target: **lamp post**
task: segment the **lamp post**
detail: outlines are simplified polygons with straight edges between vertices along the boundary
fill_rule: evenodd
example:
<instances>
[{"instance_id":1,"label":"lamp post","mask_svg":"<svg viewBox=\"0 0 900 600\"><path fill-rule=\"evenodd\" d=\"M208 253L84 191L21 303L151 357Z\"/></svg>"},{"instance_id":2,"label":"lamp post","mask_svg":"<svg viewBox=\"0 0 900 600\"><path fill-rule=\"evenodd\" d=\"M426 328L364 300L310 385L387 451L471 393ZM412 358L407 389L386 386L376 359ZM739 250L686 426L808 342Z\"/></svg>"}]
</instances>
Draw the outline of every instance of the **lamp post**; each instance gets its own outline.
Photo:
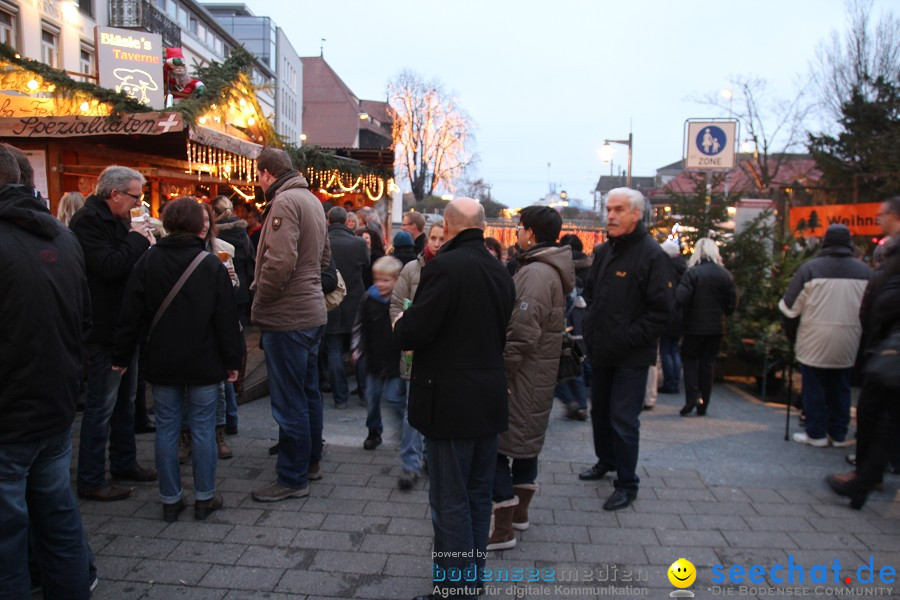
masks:
<instances>
[{"instance_id":1,"label":"lamp post","mask_svg":"<svg viewBox=\"0 0 900 600\"><path fill-rule=\"evenodd\" d=\"M630 132L627 140L612 140L608 139L604 140L604 145L600 148L601 157L605 156L609 156L610 160L614 151L611 146L611 144L617 144L626 145L628 149L627 166L627 173L626 186L631 188L632 178L632 150L633 136L631 132Z\"/></svg>"}]
</instances>

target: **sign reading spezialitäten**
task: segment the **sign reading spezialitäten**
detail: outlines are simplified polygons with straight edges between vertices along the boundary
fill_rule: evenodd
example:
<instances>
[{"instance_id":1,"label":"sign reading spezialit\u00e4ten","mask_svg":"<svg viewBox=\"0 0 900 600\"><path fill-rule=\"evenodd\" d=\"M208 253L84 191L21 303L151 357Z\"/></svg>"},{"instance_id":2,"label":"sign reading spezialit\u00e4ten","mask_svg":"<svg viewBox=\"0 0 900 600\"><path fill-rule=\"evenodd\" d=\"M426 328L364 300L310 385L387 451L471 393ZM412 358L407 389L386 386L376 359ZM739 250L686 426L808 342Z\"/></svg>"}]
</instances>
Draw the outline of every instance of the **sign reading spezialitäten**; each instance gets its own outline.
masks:
<instances>
[{"instance_id":1,"label":"sign reading spezialit\u00e4ten","mask_svg":"<svg viewBox=\"0 0 900 600\"><path fill-rule=\"evenodd\" d=\"M165 87L163 76L162 35L136 31L104 27L97 27L96 32L99 84L104 87L125 93L136 101L149 107L160 109L164 107Z\"/></svg>"},{"instance_id":2,"label":"sign reading spezialit\u00e4ten","mask_svg":"<svg viewBox=\"0 0 900 600\"><path fill-rule=\"evenodd\" d=\"M173 112L169 113L149 112L123 115L120 119L102 116L79 116L0 118L0 137L43 138L106 135L157 135L185 130L182 114Z\"/></svg>"}]
</instances>

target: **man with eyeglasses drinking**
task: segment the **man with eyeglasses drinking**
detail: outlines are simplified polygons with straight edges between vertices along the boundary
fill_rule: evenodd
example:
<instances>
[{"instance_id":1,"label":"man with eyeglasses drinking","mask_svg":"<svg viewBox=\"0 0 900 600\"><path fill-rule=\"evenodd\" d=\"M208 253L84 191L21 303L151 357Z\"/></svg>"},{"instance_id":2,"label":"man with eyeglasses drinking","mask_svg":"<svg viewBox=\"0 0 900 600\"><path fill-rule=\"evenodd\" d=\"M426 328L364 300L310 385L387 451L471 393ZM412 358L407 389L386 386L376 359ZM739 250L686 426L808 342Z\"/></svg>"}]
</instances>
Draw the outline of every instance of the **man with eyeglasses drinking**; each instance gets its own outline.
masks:
<instances>
[{"instance_id":1,"label":"man with eyeglasses drinking","mask_svg":"<svg viewBox=\"0 0 900 600\"><path fill-rule=\"evenodd\" d=\"M86 403L81 427L77 474L78 497L100 501L124 500L130 496L132 488L111 486L106 477L105 451L109 440L110 475L116 480L146 482L157 480L157 471L137 465L134 423L134 404L137 382L137 351L130 367L124 372L112 370L111 356L114 330L128 277L139 257L156 242L145 221L131 218L131 209L139 207L143 197L144 178L138 171L122 166L110 166L101 173L95 193L86 199L84 207L73 216L69 226L82 245L92 305L93 325L85 340L89 361Z\"/></svg>"}]
</instances>

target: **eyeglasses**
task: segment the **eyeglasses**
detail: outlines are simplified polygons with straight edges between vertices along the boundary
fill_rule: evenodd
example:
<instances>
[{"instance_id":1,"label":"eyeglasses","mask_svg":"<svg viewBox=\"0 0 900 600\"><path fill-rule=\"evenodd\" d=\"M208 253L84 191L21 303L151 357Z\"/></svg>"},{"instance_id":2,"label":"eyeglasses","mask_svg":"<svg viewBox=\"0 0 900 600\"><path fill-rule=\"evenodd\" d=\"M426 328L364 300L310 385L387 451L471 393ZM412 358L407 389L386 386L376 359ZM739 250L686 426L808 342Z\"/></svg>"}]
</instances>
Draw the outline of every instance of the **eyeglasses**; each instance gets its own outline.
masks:
<instances>
[{"instance_id":1,"label":"eyeglasses","mask_svg":"<svg viewBox=\"0 0 900 600\"><path fill-rule=\"evenodd\" d=\"M119 191L119 193L121 193L130 197L134 199L135 201L140 202L143 200L144 194L142 193L138 195L135 195L125 191Z\"/></svg>"},{"instance_id":2,"label":"eyeglasses","mask_svg":"<svg viewBox=\"0 0 900 600\"><path fill-rule=\"evenodd\" d=\"M524 230L527 228L521 224L516 225L516 231L522 230Z\"/></svg>"}]
</instances>

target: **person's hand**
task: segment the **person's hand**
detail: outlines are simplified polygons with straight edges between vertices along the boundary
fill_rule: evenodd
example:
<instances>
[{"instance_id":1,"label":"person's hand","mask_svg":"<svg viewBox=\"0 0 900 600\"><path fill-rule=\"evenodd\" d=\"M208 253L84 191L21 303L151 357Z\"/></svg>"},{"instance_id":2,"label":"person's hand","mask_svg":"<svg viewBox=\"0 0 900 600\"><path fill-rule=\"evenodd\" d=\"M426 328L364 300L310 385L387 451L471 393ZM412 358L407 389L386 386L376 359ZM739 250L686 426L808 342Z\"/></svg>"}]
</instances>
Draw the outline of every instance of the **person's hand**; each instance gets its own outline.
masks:
<instances>
[{"instance_id":1,"label":"person's hand","mask_svg":"<svg viewBox=\"0 0 900 600\"><path fill-rule=\"evenodd\" d=\"M233 264L229 261L230 262L224 263L227 271L229 275L229 277L233 283L237 281L237 276Z\"/></svg>"},{"instance_id":2,"label":"person's hand","mask_svg":"<svg viewBox=\"0 0 900 600\"><path fill-rule=\"evenodd\" d=\"M115 372L119 373L123 376L127 371L127 367L118 366L116 365L112 365L111 369Z\"/></svg>"},{"instance_id":3,"label":"person's hand","mask_svg":"<svg viewBox=\"0 0 900 600\"><path fill-rule=\"evenodd\" d=\"M228 370L227 373L227 381L230 382L234 382L238 379L239 375L239 371L237 370Z\"/></svg>"},{"instance_id":4,"label":"person's hand","mask_svg":"<svg viewBox=\"0 0 900 600\"><path fill-rule=\"evenodd\" d=\"M151 231L148 222L141 220L137 221L131 220L129 231L138 233L147 239L151 246L155 245L156 240Z\"/></svg>"},{"instance_id":5,"label":"person's hand","mask_svg":"<svg viewBox=\"0 0 900 600\"><path fill-rule=\"evenodd\" d=\"M402 312L401 311L393 321L392 324L392 328L394 328L397 322L402 318L404 313Z\"/></svg>"}]
</instances>

